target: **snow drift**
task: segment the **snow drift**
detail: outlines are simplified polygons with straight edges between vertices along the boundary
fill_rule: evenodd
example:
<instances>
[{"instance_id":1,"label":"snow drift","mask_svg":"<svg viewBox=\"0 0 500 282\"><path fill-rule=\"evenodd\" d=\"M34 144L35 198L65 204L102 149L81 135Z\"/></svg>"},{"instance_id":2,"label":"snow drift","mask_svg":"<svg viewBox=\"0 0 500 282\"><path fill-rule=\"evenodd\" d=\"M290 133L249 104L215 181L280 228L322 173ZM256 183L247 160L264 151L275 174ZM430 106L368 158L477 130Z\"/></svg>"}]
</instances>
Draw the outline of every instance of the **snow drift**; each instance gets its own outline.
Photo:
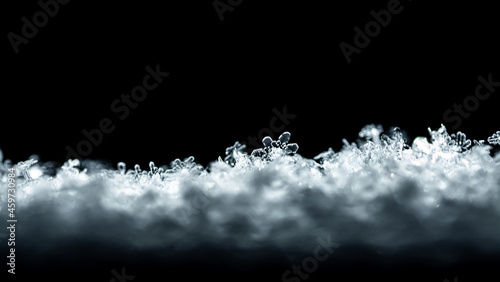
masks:
<instances>
[{"instance_id":1,"label":"snow drift","mask_svg":"<svg viewBox=\"0 0 500 282\"><path fill-rule=\"evenodd\" d=\"M500 131L484 141L469 141L463 133L448 134L444 126L435 131L429 130L430 138L419 137L409 143L397 128L385 133L380 126L370 125L361 130L357 143L344 142L344 146L338 153L330 149L311 160L298 155L298 145L289 143L290 133L285 133L276 141L264 137L264 148L247 154L238 142L226 150L226 155L205 168L197 164L192 157L161 166L151 163L149 168L134 167L130 169L123 163L117 163L117 169L103 168L101 164L91 161L68 160L60 169L35 160L12 164L8 161L2 162L0 179L5 186L7 168L13 166L17 171L16 207L19 245L32 248L38 254L49 253L63 244L77 243L86 240L123 246L137 250L156 248L170 248L173 253L208 243L223 248L237 250L261 249L269 246L291 255L308 255L315 248L317 236L330 236L334 243L343 245L353 243L369 246L381 253L391 253L408 247L447 241L466 242L476 248L499 251L500 245L500 155L492 152L493 146L500 145ZM7 195L1 193L0 214L7 218ZM442 259L453 259L453 254L438 253Z\"/></svg>"}]
</instances>

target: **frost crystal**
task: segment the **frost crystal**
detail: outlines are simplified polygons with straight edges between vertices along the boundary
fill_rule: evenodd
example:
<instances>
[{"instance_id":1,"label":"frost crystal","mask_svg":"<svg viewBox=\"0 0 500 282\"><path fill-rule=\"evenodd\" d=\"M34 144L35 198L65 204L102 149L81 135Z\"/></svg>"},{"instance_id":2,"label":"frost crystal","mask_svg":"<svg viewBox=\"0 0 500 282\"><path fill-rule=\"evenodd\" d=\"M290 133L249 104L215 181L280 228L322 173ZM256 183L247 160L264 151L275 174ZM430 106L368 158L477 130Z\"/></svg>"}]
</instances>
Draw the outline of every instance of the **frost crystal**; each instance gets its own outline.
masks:
<instances>
[{"instance_id":1,"label":"frost crystal","mask_svg":"<svg viewBox=\"0 0 500 282\"><path fill-rule=\"evenodd\" d=\"M203 168L195 162L195 157L191 156L182 161L178 158L171 162L170 167L172 168L165 171L168 173L173 173L181 171L192 172L198 172L202 170Z\"/></svg>"},{"instance_id":2,"label":"frost crystal","mask_svg":"<svg viewBox=\"0 0 500 282\"><path fill-rule=\"evenodd\" d=\"M455 136L455 134L451 134L450 136L452 139L450 143L450 145L454 145L456 146L458 151L460 152L464 152L467 151L472 144L471 140L467 139L465 134L459 131Z\"/></svg>"},{"instance_id":3,"label":"frost crystal","mask_svg":"<svg viewBox=\"0 0 500 282\"><path fill-rule=\"evenodd\" d=\"M159 168L155 166L154 162L152 160L149 164L150 171L148 172L148 176L151 177L155 176L159 174Z\"/></svg>"},{"instance_id":4,"label":"frost crystal","mask_svg":"<svg viewBox=\"0 0 500 282\"><path fill-rule=\"evenodd\" d=\"M264 148L260 149L256 149L252 151L251 155L254 157L266 160L272 160L279 156L288 155L293 156L297 152L299 148L298 144L294 143L287 143L290 139L291 134L289 132L285 132L279 136L278 140L272 140L272 138L268 136L264 137L262 141Z\"/></svg>"},{"instance_id":5,"label":"frost crystal","mask_svg":"<svg viewBox=\"0 0 500 282\"><path fill-rule=\"evenodd\" d=\"M314 157L314 159L319 161L321 162L328 161L332 160L335 155L335 154L334 150L330 147L328 150L328 151L323 152Z\"/></svg>"},{"instance_id":6,"label":"frost crystal","mask_svg":"<svg viewBox=\"0 0 500 282\"><path fill-rule=\"evenodd\" d=\"M244 154L244 150L246 149L246 145L242 144L241 144L237 141L236 141L233 146L227 147L225 151L226 157L225 155L224 161L232 166L234 166L238 159L240 159L243 154Z\"/></svg>"},{"instance_id":7,"label":"frost crystal","mask_svg":"<svg viewBox=\"0 0 500 282\"><path fill-rule=\"evenodd\" d=\"M483 140L478 140L480 141L475 140L473 142L475 147L476 146L484 146L485 141Z\"/></svg>"},{"instance_id":8,"label":"frost crystal","mask_svg":"<svg viewBox=\"0 0 500 282\"><path fill-rule=\"evenodd\" d=\"M446 128L442 123L441 126L437 131L432 131L429 127L428 129L430 136L431 134L431 139L432 143L438 147L440 148L438 149L446 150L450 149L450 144L454 143L449 135L446 130Z\"/></svg>"},{"instance_id":9,"label":"frost crystal","mask_svg":"<svg viewBox=\"0 0 500 282\"><path fill-rule=\"evenodd\" d=\"M31 159L24 162L20 162L16 165L18 169L19 169L26 180L26 181L30 181L33 180L29 172L29 168L38 162L37 160Z\"/></svg>"},{"instance_id":10,"label":"frost crystal","mask_svg":"<svg viewBox=\"0 0 500 282\"><path fill-rule=\"evenodd\" d=\"M487 139L490 144L496 145L500 145L500 131L498 131L495 133Z\"/></svg>"},{"instance_id":11,"label":"frost crystal","mask_svg":"<svg viewBox=\"0 0 500 282\"><path fill-rule=\"evenodd\" d=\"M381 144L380 139L380 135L383 131L383 127L380 125L376 125L372 124L364 127L359 133L359 137L360 137L373 142L376 144L380 145Z\"/></svg>"},{"instance_id":12,"label":"frost crystal","mask_svg":"<svg viewBox=\"0 0 500 282\"><path fill-rule=\"evenodd\" d=\"M117 167L118 173L123 175L124 173L125 175L126 169L126 164L123 162L118 162Z\"/></svg>"},{"instance_id":13,"label":"frost crystal","mask_svg":"<svg viewBox=\"0 0 500 282\"><path fill-rule=\"evenodd\" d=\"M69 159L69 160L65 162L61 168L64 172L71 174L78 174L79 172L79 171L76 167L80 165L80 161L77 159Z\"/></svg>"}]
</instances>

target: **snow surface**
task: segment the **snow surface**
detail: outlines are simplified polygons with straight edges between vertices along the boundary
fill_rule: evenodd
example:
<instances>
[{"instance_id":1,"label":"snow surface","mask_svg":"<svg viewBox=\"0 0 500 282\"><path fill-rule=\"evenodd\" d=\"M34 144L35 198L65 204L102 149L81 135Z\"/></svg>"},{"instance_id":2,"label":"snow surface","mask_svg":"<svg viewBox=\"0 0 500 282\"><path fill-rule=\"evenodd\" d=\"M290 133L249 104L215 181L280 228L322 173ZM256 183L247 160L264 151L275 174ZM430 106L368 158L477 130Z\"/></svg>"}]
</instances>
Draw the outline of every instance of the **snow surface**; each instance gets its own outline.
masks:
<instances>
[{"instance_id":1,"label":"snow surface","mask_svg":"<svg viewBox=\"0 0 500 282\"><path fill-rule=\"evenodd\" d=\"M357 144L344 141L344 146L338 153L330 149L309 160L297 153L298 145L288 143L289 135L285 134L278 141L264 140L266 147L249 155L244 152L244 146L237 143L226 151L226 155L205 168L197 164L192 157L159 167L152 163L146 170L136 166L127 170L125 163L119 163L116 170L103 168L98 162L71 160L55 170L49 164L31 160L13 165L17 171L16 213L19 219L18 238L29 238L29 244L42 253L56 247L63 242L83 240L89 238L97 242L118 244L139 249L170 247L174 250L186 250L204 243L219 244L226 248L251 249L272 246L285 252L310 254L316 244L316 236L330 236L336 244L358 243L370 246L380 252L392 252L407 247L446 241L466 242L479 249L498 250L500 245L500 155L492 152L493 147L500 144L498 132L489 138L488 142L468 140L463 133L449 135L444 126L435 131L429 130L430 138L418 137L409 144L397 129L385 134L380 126L368 125L360 133ZM0 199L0 216L7 218L7 194L2 192ZM6 170L11 164L6 160L0 167L0 178L6 187Z\"/></svg>"}]
</instances>

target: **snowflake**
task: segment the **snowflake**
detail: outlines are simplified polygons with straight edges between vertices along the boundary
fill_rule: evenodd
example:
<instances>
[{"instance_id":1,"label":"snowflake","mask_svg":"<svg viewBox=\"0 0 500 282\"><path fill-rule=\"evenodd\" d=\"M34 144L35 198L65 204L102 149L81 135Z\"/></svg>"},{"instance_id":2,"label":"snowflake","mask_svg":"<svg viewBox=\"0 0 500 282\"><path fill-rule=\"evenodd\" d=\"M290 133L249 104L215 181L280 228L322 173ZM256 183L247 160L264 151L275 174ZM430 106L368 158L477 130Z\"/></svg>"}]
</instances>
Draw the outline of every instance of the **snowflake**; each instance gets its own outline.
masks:
<instances>
[{"instance_id":1,"label":"snowflake","mask_svg":"<svg viewBox=\"0 0 500 282\"><path fill-rule=\"evenodd\" d=\"M224 159L225 162L233 166L235 165L239 156L243 155L246 147L246 145L242 144L241 144L237 141L236 141L233 146L227 147L225 151L226 156Z\"/></svg>"},{"instance_id":2,"label":"snowflake","mask_svg":"<svg viewBox=\"0 0 500 282\"><path fill-rule=\"evenodd\" d=\"M16 165L18 169L18 171L19 169L26 180L27 181L31 181L32 179L32 178L29 172L29 168L38 162L38 161L34 159L31 159L24 162L20 162Z\"/></svg>"},{"instance_id":3,"label":"snowflake","mask_svg":"<svg viewBox=\"0 0 500 282\"><path fill-rule=\"evenodd\" d=\"M500 131L498 131L495 133L487 139L490 144L495 145L500 145Z\"/></svg>"},{"instance_id":4,"label":"snowflake","mask_svg":"<svg viewBox=\"0 0 500 282\"><path fill-rule=\"evenodd\" d=\"M372 124L366 126L360 131L358 136L364 139L365 140L374 142L376 144L381 144L380 141L380 136L383 131L383 127L380 125L376 125Z\"/></svg>"},{"instance_id":5,"label":"snowflake","mask_svg":"<svg viewBox=\"0 0 500 282\"><path fill-rule=\"evenodd\" d=\"M190 156L191 157L185 158L183 162L178 158L171 162L170 167L172 168L165 171L168 173L172 173L177 172L183 170L185 170L189 172L202 170L202 166L197 164L194 157Z\"/></svg>"},{"instance_id":6,"label":"snowflake","mask_svg":"<svg viewBox=\"0 0 500 282\"><path fill-rule=\"evenodd\" d=\"M453 146L457 146L459 152L463 152L467 151L472 144L472 141L468 139L467 140L466 134L465 134L460 131L458 131L457 134L452 134L450 135L451 139L449 145Z\"/></svg>"},{"instance_id":7,"label":"snowflake","mask_svg":"<svg viewBox=\"0 0 500 282\"><path fill-rule=\"evenodd\" d=\"M294 143L288 143L290 139L291 134L289 132L285 132L279 136L278 140L272 140L272 138L268 136L264 137L262 141L264 148L260 149L255 149L251 154L252 156L257 157L268 160L275 158L272 156L281 155L294 155L299 148L298 144Z\"/></svg>"}]
</instances>

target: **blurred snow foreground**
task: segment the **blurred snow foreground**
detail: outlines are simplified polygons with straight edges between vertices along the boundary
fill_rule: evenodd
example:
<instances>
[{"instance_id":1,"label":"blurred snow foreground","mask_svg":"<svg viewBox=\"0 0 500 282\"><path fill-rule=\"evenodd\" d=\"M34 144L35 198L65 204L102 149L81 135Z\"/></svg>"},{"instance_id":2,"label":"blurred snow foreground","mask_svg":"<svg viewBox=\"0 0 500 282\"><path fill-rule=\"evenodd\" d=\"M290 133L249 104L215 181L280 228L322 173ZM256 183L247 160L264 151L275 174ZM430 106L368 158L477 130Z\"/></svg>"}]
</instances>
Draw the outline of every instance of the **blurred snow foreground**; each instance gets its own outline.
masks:
<instances>
[{"instance_id":1,"label":"blurred snow foreground","mask_svg":"<svg viewBox=\"0 0 500 282\"><path fill-rule=\"evenodd\" d=\"M369 125L361 130L357 144L344 141L344 146L338 153L330 149L310 160L297 154L298 144L289 143L290 133L284 132L277 141L267 137L263 139L264 148L255 150L249 155L244 151L245 146L237 142L226 150L226 156L213 162L206 168L198 165L191 156L183 161L177 159L168 166L157 167L152 161L146 170L137 166L127 170L125 163L118 163L116 170L103 168L101 164L91 161L68 160L60 169L32 160L16 164L0 159L1 181L6 188L6 169L13 166L17 169L16 213L19 220L18 236L47 248L60 239L73 240L91 238L98 241L129 245L140 249L169 246L179 249L187 249L206 242L237 248L249 249L265 246L287 249L311 251L317 236L328 236L336 243L344 244L352 242L365 244L380 250L389 250L450 240L467 242L481 249L500 245L500 155L492 152L494 146L500 145L500 131L483 141L469 141L464 133L448 134L444 126L435 131L429 129L430 139L418 137L410 145L398 128L386 133L381 126ZM7 216L7 194L1 193L0 215Z\"/></svg>"}]
</instances>

